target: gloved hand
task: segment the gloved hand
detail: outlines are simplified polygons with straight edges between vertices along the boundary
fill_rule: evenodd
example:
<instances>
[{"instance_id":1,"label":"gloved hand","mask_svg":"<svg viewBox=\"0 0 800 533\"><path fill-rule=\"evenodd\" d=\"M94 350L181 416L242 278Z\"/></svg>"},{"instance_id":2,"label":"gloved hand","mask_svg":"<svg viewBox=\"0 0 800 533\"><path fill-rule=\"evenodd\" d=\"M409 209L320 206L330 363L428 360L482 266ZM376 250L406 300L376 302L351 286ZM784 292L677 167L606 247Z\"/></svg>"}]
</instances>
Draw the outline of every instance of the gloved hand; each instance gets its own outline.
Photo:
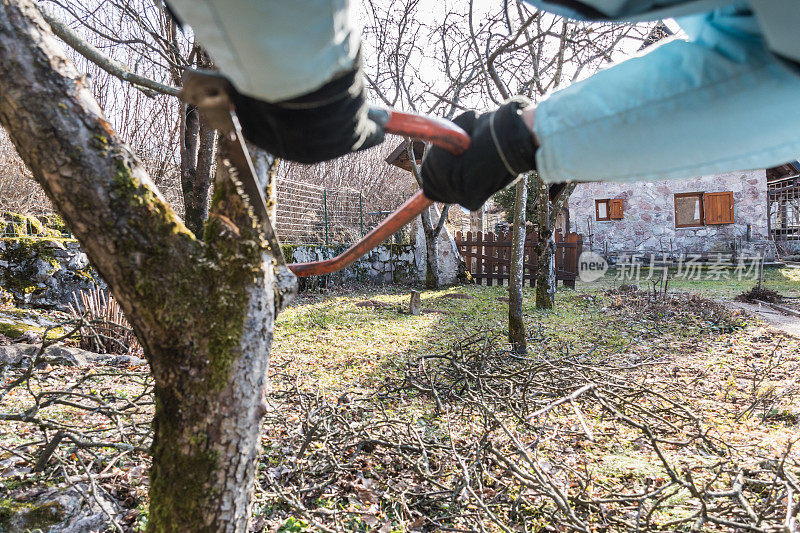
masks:
<instances>
[{"instance_id":1,"label":"gloved hand","mask_svg":"<svg viewBox=\"0 0 800 533\"><path fill-rule=\"evenodd\" d=\"M536 169L535 156L536 148L534 136L523 121L521 111L531 103L526 97L514 97L494 111L477 116L473 110L457 116L453 122L463 128L471 137L470 147L464 154L457 156L443 149L434 146L428 149L422 163L421 174L424 194L431 200L450 204L457 203L473 211L479 209L491 195L503 188L516 179L519 174Z\"/></svg>"},{"instance_id":2,"label":"gloved hand","mask_svg":"<svg viewBox=\"0 0 800 533\"><path fill-rule=\"evenodd\" d=\"M382 127L369 118L360 64L358 60L353 69L332 80L316 91L290 100L271 103L250 97L233 90L232 98L245 137L251 142L269 152L276 157L302 163L315 163L331 159L379 144L384 140Z\"/></svg>"}]
</instances>

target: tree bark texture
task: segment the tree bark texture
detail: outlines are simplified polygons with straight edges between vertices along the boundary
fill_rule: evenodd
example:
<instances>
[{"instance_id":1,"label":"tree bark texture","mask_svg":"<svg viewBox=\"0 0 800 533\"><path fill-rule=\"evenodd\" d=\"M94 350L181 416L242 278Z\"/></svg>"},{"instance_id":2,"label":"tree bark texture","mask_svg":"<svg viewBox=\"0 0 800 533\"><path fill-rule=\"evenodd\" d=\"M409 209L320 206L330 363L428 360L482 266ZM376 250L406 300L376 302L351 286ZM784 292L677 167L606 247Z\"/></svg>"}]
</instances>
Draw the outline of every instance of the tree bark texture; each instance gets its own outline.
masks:
<instances>
[{"instance_id":1,"label":"tree bark texture","mask_svg":"<svg viewBox=\"0 0 800 533\"><path fill-rule=\"evenodd\" d=\"M157 191L140 162L113 130L30 0L0 0L0 121L22 157L114 293L143 346L155 380L155 409L148 531L246 531L262 415L265 372L268 363L274 313L273 274L259 232L233 181L220 162L209 221L205 224L202 242L184 225Z\"/></svg>"},{"instance_id":2,"label":"tree bark texture","mask_svg":"<svg viewBox=\"0 0 800 533\"><path fill-rule=\"evenodd\" d=\"M533 175L537 185L537 241L535 248L537 259L535 305L536 309L551 309L554 304L551 292L554 286L554 279L551 283L551 278L554 273L554 253L553 231L550 222L550 210L549 187L538 175Z\"/></svg>"},{"instance_id":3,"label":"tree bark texture","mask_svg":"<svg viewBox=\"0 0 800 533\"><path fill-rule=\"evenodd\" d=\"M435 289L439 287L440 283L438 260L438 240L430 223L430 218L428 215L428 224L424 224L425 216L423 214L423 229L426 241L426 276L425 287L428 289Z\"/></svg>"},{"instance_id":4,"label":"tree bark texture","mask_svg":"<svg viewBox=\"0 0 800 533\"><path fill-rule=\"evenodd\" d=\"M551 185L548 222L550 230L550 236L551 242L549 246L551 253L549 268L550 269L549 282L549 293L552 304L555 305L555 294L557 282L556 275L556 256L555 252L556 248L554 229L559 215L567 200L577 186L577 182L571 182L559 187L557 194L553 195L553 189L554 185ZM569 218L567 217L565 230L569 233Z\"/></svg>"},{"instance_id":5,"label":"tree bark texture","mask_svg":"<svg viewBox=\"0 0 800 533\"><path fill-rule=\"evenodd\" d=\"M199 113L196 107L184 103L181 107L182 114L180 131L181 185L184 203L184 220L188 228L198 237L202 237L204 223L208 216L208 196L211 183L216 141L216 132Z\"/></svg>"},{"instance_id":6,"label":"tree bark texture","mask_svg":"<svg viewBox=\"0 0 800 533\"><path fill-rule=\"evenodd\" d=\"M515 195L512 236L511 265L508 291L509 295L509 305L508 322L509 340L515 353L526 354L526 331L523 319L523 297L522 290L524 278L524 263L526 228L526 210L528 189L527 182L528 176L523 176L517 183L515 187Z\"/></svg>"},{"instance_id":7,"label":"tree bark texture","mask_svg":"<svg viewBox=\"0 0 800 533\"><path fill-rule=\"evenodd\" d=\"M480 231L481 232L483 231L484 221L484 206L475 211L470 212L470 226L469 230L475 234Z\"/></svg>"},{"instance_id":8,"label":"tree bark texture","mask_svg":"<svg viewBox=\"0 0 800 533\"><path fill-rule=\"evenodd\" d=\"M536 248L537 258L536 295L536 307L543 309L552 308L555 303L556 277L555 234L554 230L559 213L567 200L576 187L576 183L557 184L548 186L536 174L534 187L537 192L536 206L538 235Z\"/></svg>"}]
</instances>

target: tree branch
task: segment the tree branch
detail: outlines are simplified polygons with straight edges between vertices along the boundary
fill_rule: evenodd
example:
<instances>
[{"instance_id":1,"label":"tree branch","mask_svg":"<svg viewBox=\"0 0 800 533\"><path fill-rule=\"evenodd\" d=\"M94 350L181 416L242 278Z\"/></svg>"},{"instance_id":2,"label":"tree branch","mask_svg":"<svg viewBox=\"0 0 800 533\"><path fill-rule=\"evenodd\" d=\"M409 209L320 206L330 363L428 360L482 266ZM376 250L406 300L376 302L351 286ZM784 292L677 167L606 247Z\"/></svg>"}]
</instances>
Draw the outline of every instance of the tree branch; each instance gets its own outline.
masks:
<instances>
[{"instance_id":1,"label":"tree branch","mask_svg":"<svg viewBox=\"0 0 800 533\"><path fill-rule=\"evenodd\" d=\"M174 96L178 95L179 89L155 81L132 72L128 67L104 54L98 49L83 39L64 23L39 6L39 11L54 33L79 54L113 76L150 91L143 91L150 96L159 93Z\"/></svg>"}]
</instances>

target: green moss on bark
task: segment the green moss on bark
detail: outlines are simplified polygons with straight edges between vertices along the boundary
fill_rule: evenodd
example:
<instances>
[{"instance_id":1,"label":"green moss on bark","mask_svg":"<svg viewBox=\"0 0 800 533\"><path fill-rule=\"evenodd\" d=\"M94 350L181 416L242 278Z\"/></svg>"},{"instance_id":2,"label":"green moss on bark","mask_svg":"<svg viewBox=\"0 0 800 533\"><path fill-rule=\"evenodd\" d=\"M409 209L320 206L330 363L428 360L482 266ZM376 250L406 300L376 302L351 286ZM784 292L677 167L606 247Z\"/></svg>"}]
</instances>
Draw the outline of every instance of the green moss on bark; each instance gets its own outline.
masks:
<instances>
[{"instance_id":1,"label":"green moss on bark","mask_svg":"<svg viewBox=\"0 0 800 533\"><path fill-rule=\"evenodd\" d=\"M196 510L197 503L218 497L213 488L209 489L208 484L210 473L218 470L218 454L207 448L207 436L199 433L186 435L183 428L178 427L172 422L177 419L174 410L178 408L178 399L172 397L168 391L159 391L156 395L156 412L154 421L157 431L152 447L154 461L150 476L150 501L148 525L150 531L205 531L209 528L204 522L204 516ZM195 523L185 523L185 517L195 517ZM182 442L189 446L181 446Z\"/></svg>"},{"instance_id":2,"label":"green moss on bark","mask_svg":"<svg viewBox=\"0 0 800 533\"><path fill-rule=\"evenodd\" d=\"M214 202L228 202L224 209L228 216L212 215L205 227L202 246L187 232L186 253L192 254L191 259L181 258L181 268L171 277L156 279L144 275L136 281L137 298L148 303L148 308L154 315L149 319L173 331L181 331L177 347L153 354L157 397L151 478L151 505L148 524L153 531L205 531L211 529L203 520L209 518L195 512L197 502L206 502L214 498L211 475L220 469L217 454L210 447L214 440L205 433L213 429L204 426L208 399L215 397L229 385L231 368L241 356L241 345L248 308L248 291L263 276L262 261L263 244L255 227L241 221L249 220L244 207L227 184L217 184L216 193L222 195ZM166 250L155 250L144 262L178 260L171 254L182 253L172 248ZM167 214L156 213L164 218L159 231L175 232ZM198 516L195 523L176 522L178 516L183 520L188 516ZM186 415L190 412L201 418L194 420Z\"/></svg>"}]
</instances>

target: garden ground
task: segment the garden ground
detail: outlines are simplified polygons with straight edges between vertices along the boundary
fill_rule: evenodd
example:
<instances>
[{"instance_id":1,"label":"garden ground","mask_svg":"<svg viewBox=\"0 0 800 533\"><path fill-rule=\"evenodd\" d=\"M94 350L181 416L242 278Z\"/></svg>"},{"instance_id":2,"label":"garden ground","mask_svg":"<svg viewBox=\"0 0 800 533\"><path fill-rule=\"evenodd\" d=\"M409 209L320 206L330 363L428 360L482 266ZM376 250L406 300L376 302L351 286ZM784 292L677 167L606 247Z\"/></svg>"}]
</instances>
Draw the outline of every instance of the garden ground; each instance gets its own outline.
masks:
<instances>
[{"instance_id":1,"label":"garden ground","mask_svg":"<svg viewBox=\"0 0 800 533\"><path fill-rule=\"evenodd\" d=\"M325 294L305 294L280 316L276 328L266 420L255 497L255 531L645 531L649 530L766 531L796 527L800 469L792 445L800 436L800 400L795 376L800 372L800 341L703 297L677 293L689 288L674 282L666 299L628 288L579 286L577 291L559 291L555 310L543 312L532 309L533 293L526 288L525 319L529 334L529 357L511 355L504 339L507 308L505 288L469 286L422 292L422 315L406 315L407 288L350 288ZM0 411L15 414L39 401L40 407L29 422L7 421L0 437L0 498L8 511L19 498L32 501L30 485L64 486L95 479L96 489L122 505L117 521L123 530L135 530L147 524L146 471L151 384L145 369L82 369L46 365L28 382L9 387L19 374L9 371ZM800 279L769 269L765 284L789 295L800 295ZM751 287L726 281L694 287L707 296L732 296ZM57 430L72 432L38 473L31 468ZM80 445L102 439L101 449Z\"/></svg>"}]
</instances>

